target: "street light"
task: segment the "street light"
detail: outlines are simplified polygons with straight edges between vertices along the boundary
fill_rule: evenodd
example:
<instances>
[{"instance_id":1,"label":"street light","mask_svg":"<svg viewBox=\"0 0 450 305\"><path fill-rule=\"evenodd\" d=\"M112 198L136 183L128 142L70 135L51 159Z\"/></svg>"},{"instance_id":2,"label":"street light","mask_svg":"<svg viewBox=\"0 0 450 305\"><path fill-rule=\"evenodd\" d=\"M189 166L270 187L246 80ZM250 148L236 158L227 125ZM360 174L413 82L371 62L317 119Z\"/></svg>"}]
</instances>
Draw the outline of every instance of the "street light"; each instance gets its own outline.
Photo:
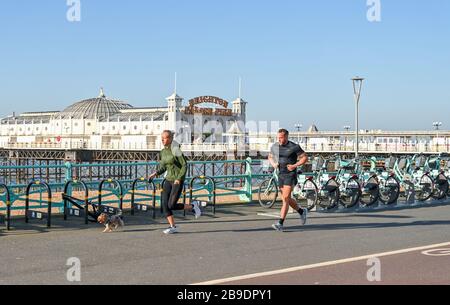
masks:
<instances>
[{"instance_id":1,"label":"street light","mask_svg":"<svg viewBox=\"0 0 450 305\"><path fill-rule=\"evenodd\" d=\"M297 129L298 135L298 144L300 141L300 132L303 127L303 125L301 124L295 124L295 128Z\"/></svg>"},{"instance_id":2,"label":"street light","mask_svg":"<svg viewBox=\"0 0 450 305\"><path fill-rule=\"evenodd\" d=\"M435 127L435 130L439 130L439 128L443 125L442 122L433 122L433 126Z\"/></svg>"},{"instance_id":3,"label":"street light","mask_svg":"<svg viewBox=\"0 0 450 305\"><path fill-rule=\"evenodd\" d=\"M365 79L360 77L356 77L352 79L353 85L354 97L356 106L355 113L355 139L356 143L355 150L355 157L358 158L359 156L359 103L361 94L362 86L364 80Z\"/></svg>"},{"instance_id":4,"label":"street light","mask_svg":"<svg viewBox=\"0 0 450 305\"><path fill-rule=\"evenodd\" d=\"M435 139L436 143L437 151L439 151L439 129L442 125L442 122L433 122L433 126L435 127L436 133L436 141Z\"/></svg>"},{"instance_id":5,"label":"street light","mask_svg":"<svg viewBox=\"0 0 450 305\"><path fill-rule=\"evenodd\" d=\"M347 151L347 144L348 138L346 133L345 138L344 150ZM347 134L351 128L351 126L347 125L343 127L346 131Z\"/></svg>"}]
</instances>

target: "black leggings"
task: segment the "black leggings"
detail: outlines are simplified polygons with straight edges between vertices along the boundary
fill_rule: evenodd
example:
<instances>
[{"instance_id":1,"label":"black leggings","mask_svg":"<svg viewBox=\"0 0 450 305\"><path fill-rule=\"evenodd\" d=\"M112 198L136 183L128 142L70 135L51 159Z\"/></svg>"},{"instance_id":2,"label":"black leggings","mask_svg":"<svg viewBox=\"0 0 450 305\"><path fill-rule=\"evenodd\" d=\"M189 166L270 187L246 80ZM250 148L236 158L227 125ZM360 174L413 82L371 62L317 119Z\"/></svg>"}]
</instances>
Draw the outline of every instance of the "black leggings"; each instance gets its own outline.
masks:
<instances>
[{"instance_id":1,"label":"black leggings","mask_svg":"<svg viewBox=\"0 0 450 305\"><path fill-rule=\"evenodd\" d=\"M163 187L163 191L161 195L162 204L164 213L168 217L173 216L173 211L180 210L184 210L186 205L182 204L177 204L181 196L183 189L184 182L182 181L177 185L172 182L165 180Z\"/></svg>"}]
</instances>

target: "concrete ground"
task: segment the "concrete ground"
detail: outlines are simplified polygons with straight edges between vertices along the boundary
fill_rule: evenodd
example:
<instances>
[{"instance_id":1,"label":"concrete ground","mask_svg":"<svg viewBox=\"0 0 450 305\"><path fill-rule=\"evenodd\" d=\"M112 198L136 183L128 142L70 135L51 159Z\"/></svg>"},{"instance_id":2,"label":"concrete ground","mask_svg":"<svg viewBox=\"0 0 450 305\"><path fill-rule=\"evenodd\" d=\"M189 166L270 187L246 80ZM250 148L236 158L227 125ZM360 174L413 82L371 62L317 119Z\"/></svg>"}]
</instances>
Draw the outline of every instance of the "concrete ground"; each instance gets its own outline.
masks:
<instances>
[{"instance_id":1,"label":"concrete ground","mask_svg":"<svg viewBox=\"0 0 450 305\"><path fill-rule=\"evenodd\" d=\"M67 222L55 217L53 229L46 229L44 224L34 221L26 226L21 219L13 219L13 231L7 232L0 227L0 284L69 284L66 275L69 268L66 264L70 257L79 258L81 263L81 284L191 284L196 283L225 284L450 284L450 204L443 203L412 208L397 208L386 210L343 213L310 213L308 224L304 228L299 225L298 215L292 214L286 222L286 233L274 232L270 227L276 220L277 207L270 211L262 209L256 204L228 205L218 206L216 216L212 216L209 210L197 222L192 216L178 218L180 234L166 237L162 232L167 226L162 218L152 220L150 215L142 214L135 216L125 215L126 226L123 231L102 235L102 227L96 224L84 225L81 219L72 218ZM371 270L367 260L375 254L379 254L380 263L379 282L370 282L366 276Z\"/></svg>"}]
</instances>

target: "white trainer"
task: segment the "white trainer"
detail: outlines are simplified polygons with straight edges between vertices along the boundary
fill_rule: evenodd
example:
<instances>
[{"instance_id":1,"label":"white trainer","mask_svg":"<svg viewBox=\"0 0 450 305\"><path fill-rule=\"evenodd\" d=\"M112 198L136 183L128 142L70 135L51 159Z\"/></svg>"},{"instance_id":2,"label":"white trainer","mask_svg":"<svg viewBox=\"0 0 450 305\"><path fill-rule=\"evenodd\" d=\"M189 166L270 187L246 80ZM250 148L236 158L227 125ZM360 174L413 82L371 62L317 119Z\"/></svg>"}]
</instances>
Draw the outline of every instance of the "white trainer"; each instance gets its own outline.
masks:
<instances>
[{"instance_id":1,"label":"white trainer","mask_svg":"<svg viewBox=\"0 0 450 305\"><path fill-rule=\"evenodd\" d=\"M202 214L202 212L200 208L200 203L197 201L195 201L191 204L193 205L193 209L195 216L196 219L200 218Z\"/></svg>"},{"instance_id":2,"label":"white trainer","mask_svg":"<svg viewBox=\"0 0 450 305\"><path fill-rule=\"evenodd\" d=\"M171 227L163 231L165 235L166 234L167 235L174 234L178 233L178 229L175 225L175 227Z\"/></svg>"},{"instance_id":3,"label":"white trainer","mask_svg":"<svg viewBox=\"0 0 450 305\"><path fill-rule=\"evenodd\" d=\"M300 216L302 225L305 225L307 221L307 217L308 211L306 208L303 208L303 214Z\"/></svg>"}]
</instances>

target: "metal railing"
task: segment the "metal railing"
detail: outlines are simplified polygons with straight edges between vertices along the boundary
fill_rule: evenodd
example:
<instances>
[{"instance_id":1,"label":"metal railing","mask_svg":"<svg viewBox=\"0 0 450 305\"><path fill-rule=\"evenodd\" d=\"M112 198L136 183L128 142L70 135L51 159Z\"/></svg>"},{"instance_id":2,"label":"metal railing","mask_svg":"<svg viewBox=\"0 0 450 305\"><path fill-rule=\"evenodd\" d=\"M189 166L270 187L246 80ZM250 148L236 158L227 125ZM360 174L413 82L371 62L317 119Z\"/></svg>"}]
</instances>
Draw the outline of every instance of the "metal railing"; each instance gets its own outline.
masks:
<instances>
[{"instance_id":1,"label":"metal railing","mask_svg":"<svg viewBox=\"0 0 450 305\"><path fill-rule=\"evenodd\" d=\"M59 213L63 214L70 205L65 205L64 196L66 183L70 181L82 181L89 189L92 194L86 199L92 203L97 203L101 200L102 205L123 205L131 207L132 195L139 188L132 184L137 178L148 177L157 168L158 162L142 162L138 163L116 163L80 164L68 163L64 165L34 166L0 166L0 170L7 173L12 169L29 169L62 170L64 181L54 180L44 180L45 176L26 179L30 181L42 180L42 184L48 185L53 195L51 209L59 209ZM253 193L257 190L252 186L258 185L260 180L270 176L265 170L265 162L261 160L253 160L249 158L245 160L205 161L198 161L188 162L188 173L185 183L190 184L193 178L200 176L207 176L214 180L216 187L214 191L216 197L236 196L239 201L252 202ZM19 184L11 183L7 186L9 192L0 193L0 211L5 212L8 208L13 212L24 212L26 202L30 210L48 209L48 199L43 188L31 189L29 184ZM102 181L116 181L124 188L118 198L108 198L102 190ZM160 184L163 178L153 180L156 185ZM195 185L196 190L203 190L203 185ZM114 187L108 187L105 191L115 192ZM146 200L146 198L135 199L136 203ZM156 201L160 202L160 195L156 195ZM104 199L97 195L98 190ZM207 186L204 190L211 192ZM73 189L78 188L74 184ZM5 176L0 178L5 180Z\"/></svg>"},{"instance_id":2,"label":"metal railing","mask_svg":"<svg viewBox=\"0 0 450 305\"><path fill-rule=\"evenodd\" d=\"M6 149L24 149L47 150L91 150L130 151L157 151L161 149L161 145L140 143L96 143L84 142L82 143L74 141L65 143L8 143L3 146ZM418 153L437 153L450 151L450 144L442 144L422 143L416 144L392 143L384 143L382 144L361 142L359 150L362 153L409 153L413 154ZM273 143L261 144L249 144L243 145L232 143L204 143L200 144L181 144L182 150L189 153L198 152L226 152L245 151L259 153L268 153ZM348 143L334 143L320 144L300 143L303 149L310 153L350 153L354 151L354 145L350 142Z\"/></svg>"}]
</instances>

